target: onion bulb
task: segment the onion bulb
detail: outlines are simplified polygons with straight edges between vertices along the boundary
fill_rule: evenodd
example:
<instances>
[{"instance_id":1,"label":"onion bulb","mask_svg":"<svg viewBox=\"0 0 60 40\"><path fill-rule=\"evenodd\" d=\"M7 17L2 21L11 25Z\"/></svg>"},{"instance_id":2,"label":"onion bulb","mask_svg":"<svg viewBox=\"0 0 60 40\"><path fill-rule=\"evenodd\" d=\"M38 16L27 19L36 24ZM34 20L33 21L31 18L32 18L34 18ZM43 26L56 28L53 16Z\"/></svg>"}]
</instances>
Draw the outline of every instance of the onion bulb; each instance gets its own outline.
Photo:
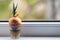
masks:
<instances>
[{"instance_id":1,"label":"onion bulb","mask_svg":"<svg viewBox=\"0 0 60 40\"><path fill-rule=\"evenodd\" d=\"M14 4L13 2L13 15L9 20L9 24L12 28L15 24L17 26L21 25L21 19L19 17L19 13L18 15L16 11L17 7L17 4L15 8Z\"/></svg>"}]
</instances>

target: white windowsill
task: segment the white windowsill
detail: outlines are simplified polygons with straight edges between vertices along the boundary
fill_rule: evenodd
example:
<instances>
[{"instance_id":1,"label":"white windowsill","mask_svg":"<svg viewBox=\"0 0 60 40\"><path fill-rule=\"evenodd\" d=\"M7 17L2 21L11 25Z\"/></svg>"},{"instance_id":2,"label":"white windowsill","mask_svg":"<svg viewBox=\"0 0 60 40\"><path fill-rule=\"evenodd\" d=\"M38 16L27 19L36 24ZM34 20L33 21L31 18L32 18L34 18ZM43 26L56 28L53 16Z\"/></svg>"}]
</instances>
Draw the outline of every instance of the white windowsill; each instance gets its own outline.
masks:
<instances>
[{"instance_id":1,"label":"white windowsill","mask_svg":"<svg viewBox=\"0 0 60 40\"><path fill-rule=\"evenodd\" d=\"M17 40L60 40L60 37L21 37ZM0 37L0 40L11 40L11 38L9 37Z\"/></svg>"},{"instance_id":2,"label":"white windowsill","mask_svg":"<svg viewBox=\"0 0 60 40\"><path fill-rule=\"evenodd\" d=\"M22 24L21 31L21 35L38 35L36 36L43 35L60 35L60 22L23 22ZM9 28L10 28L7 22L0 22L0 36L6 36L10 35Z\"/></svg>"}]
</instances>

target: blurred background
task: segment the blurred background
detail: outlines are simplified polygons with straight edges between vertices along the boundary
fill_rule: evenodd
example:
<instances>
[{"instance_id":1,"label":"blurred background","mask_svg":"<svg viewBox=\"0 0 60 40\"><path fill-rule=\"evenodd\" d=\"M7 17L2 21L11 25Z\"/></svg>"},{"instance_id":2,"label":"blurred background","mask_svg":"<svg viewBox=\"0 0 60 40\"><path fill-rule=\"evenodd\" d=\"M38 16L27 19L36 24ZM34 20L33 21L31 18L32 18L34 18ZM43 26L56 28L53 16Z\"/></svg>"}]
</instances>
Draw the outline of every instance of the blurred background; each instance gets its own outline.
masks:
<instances>
[{"instance_id":1,"label":"blurred background","mask_svg":"<svg viewBox=\"0 0 60 40\"><path fill-rule=\"evenodd\" d=\"M17 8L17 14L18 12L20 16L19 17L23 20L60 20L60 0L0 0L0 20L10 20L8 19L12 16L12 12L13 8L12 9L13 6L13 2L15 5L19 6ZM19 5L17 5L17 4L18 4Z\"/></svg>"}]
</instances>

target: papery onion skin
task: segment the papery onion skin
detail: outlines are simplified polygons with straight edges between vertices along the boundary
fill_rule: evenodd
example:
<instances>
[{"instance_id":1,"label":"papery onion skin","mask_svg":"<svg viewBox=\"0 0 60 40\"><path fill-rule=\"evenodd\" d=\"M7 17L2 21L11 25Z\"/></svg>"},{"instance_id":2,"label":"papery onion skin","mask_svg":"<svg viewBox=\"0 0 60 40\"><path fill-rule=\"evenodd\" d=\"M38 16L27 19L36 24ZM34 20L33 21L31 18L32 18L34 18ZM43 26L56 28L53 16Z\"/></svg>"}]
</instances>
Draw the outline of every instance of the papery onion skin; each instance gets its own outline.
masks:
<instances>
[{"instance_id":1,"label":"papery onion skin","mask_svg":"<svg viewBox=\"0 0 60 40\"><path fill-rule=\"evenodd\" d=\"M21 25L21 19L18 17L13 17L9 19L9 25L12 26L17 25L17 26Z\"/></svg>"}]
</instances>

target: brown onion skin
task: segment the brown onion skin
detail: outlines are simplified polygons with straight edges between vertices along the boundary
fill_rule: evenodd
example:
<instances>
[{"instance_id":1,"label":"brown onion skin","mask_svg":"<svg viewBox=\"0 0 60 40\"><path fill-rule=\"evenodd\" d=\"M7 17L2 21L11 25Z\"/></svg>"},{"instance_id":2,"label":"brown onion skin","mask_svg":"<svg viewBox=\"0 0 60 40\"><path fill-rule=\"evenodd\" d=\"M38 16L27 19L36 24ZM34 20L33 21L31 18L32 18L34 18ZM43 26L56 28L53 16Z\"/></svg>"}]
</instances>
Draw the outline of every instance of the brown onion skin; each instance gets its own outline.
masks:
<instances>
[{"instance_id":1,"label":"brown onion skin","mask_svg":"<svg viewBox=\"0 0 60 40\"><path fill-rule=\"evenodd\" d=\"M9 25L12 26L17 25L17 26L21 25L21 19L19 17L13 16L13 17L9 19Z\"/></svg>"}]
</instances>

